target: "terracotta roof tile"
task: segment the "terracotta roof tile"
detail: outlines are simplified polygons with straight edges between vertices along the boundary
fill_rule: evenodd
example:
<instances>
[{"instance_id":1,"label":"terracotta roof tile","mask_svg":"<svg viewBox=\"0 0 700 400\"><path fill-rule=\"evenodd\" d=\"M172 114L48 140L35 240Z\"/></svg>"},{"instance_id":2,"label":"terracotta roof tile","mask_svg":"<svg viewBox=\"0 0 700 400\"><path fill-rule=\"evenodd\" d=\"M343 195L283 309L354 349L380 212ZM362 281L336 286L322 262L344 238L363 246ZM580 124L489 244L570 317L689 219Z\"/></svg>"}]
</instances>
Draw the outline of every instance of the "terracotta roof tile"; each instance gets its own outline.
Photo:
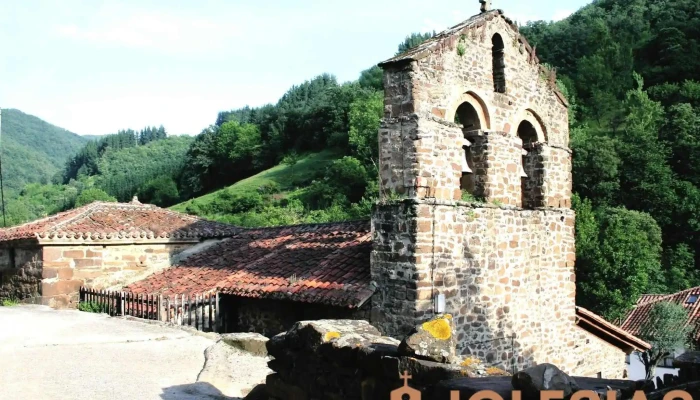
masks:
<instances>
[{"instance_id":1,"label":"terracotta roof tile","mask_svg":"<svg viewBox=\"0 0 700 400\"><path fill-rule=\"evenodd\" d=\"M40 241L71 240L149 239L229 237L242 229L229 225L210 221L150 205L138 203L118 203L94 202L82 207L57 214L17 226L0 229L0 241L36 238Z\"/></svg>"},{"instance_id":2,"label":"terracotta roof tile","mask_svg":"<svg viewBox=\"0 0 700 400\"><path fill-rule=\"evenodd\" d=\"M637 335L648 322L649 314L656 303L663 302L669 302L681 305L685 308L688 314L688 319L686 324L693 327L692 334L695 341L700 341L700 286L671 294L663 295L650 295L646 294L641 296L636 305L627 315L620 327L629 333Z\"/></svg>"},{"instance_id":3,"label":"terracotta roof tile","mask_svg":"<svg viewBox=\"0 0 700 400\"><path fill-rule=\"evenodd\" d=\"M244 297L282 299L349 307L357 307L372 295L370 287L370 254L372 246L369 220L326 224L304 225L244 230L237 235L205 249L183 261L178 265L131 285L125 289L137 293L162 294L166 296L186 293L195 294L217 291Z\"/></svg>"},{"instance_id":4,"label":"terracotta roof tile","mask_svg":"<svg viewBox=\"0 0 700 400\"><path fill-rule=\"evenodd\" d=\"M576 306L576 314L577 324L586 326L593 333L607 341L617 343L623 347L639 351L643 351L652 348L650 344L640 339L621 328L614 325L598 315L584 308ZM611 337L612 341L608 340Z\"/></svg>"}]
</instances>

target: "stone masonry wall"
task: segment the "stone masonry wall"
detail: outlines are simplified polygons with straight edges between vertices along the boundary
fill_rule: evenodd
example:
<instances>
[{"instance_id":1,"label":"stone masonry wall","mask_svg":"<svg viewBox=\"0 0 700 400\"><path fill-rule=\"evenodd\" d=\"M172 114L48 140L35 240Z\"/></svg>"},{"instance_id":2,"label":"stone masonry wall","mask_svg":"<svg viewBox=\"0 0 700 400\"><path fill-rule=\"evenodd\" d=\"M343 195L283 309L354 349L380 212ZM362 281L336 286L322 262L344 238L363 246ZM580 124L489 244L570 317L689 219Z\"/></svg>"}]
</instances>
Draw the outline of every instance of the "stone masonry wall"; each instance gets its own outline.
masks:
<instances>
[{"instance_id":1,"label":"stone masonry wall","mask_svg":"<svg viewBox=\"0 0 700 400\"><path fill-rule=\"evenodd\" d=\"M415 62L385 65L385 112L379 134L381 193L388 198L390 193L447 200L460 200L461 159L464 155L461 127L453 123L457 108L465 101L473 106L480 118L481 138L467 137L474 145L477 180L475 196L509 205L522 206L520 171L522 144L517 131L522 120L531 123L537 132L538 164L542 164L541 175L533 178L540 187L530 187L526 194L535 200L526 204L527 208L546 207L569 207L571 194L571 152L568 148L569 138L567 108L541 75L540 67L531 57L519 40L519 35L500 16L465 32L451 46L442 46ZM506 94L493 91L491 37L497 32L505 42ZM455 48L459 41L467 51L461 57ZM476 155L482 156L480 165Z\"/></svg>"},{"instance_id":2,"label":"stone masonry wall","mask_svg":"<svg viewBox=\"0 0 700 400\"><path fill-rule=\"evenodd\" d=\"M77 306L80 285L98 289L118 290L127 285L170 266L172 257L192 245L187 243L173 244L138 244L47 246L43 247L42 304L54 307Z\"/></svg>"},{"instance_id":3,"label":"stone masonry wall","mask_svg":"<svg viewBox=\"0 0 700 400\"><path fill-rule=\"evenodd\" d=\"M518 369L543 361L560 365L565 370L573 370L566 355L575 345L573 330L575 326L574 213L567 209L541 210L523 210L511 207L421 200L406 200L377 206L373 220L375 246L372 256L372 278L380 288L373 298L372 320L386 335L399 336L406 334L408 329L434 315L433 299L439 294L445 294L446 312L453 315L459 351L463 354L472 354L502 368L510 368L514 362Z\"/></svg>"},{"instance_id":4,"label":"stone masonry wall","mask_svg":"<svg viewBox=\"0 0 700 400\"><path fill-rule=\"evenodd\" d=\"M625 362L626 354L620 349L608 343L587 331L576 326L573 331L574 348L568 356L568 367L572 374L579 376L583 376L596 377L600 372L600 377L608 379L624 379L626 366Z\"/></svg>"},{"instance_id":5,"label":"stone masonry wall","mask_svg":"<svg viewBox=\"0 0 700 400\"><path fill-rule=\"evenodd\" d=\"M233 312L235 316L237 325L234 332L254 332L270 337L290 329L297 321L333 318L344 319L369 319L369 306L358 310L331 306L277 300L236 298Z\"/></svg>"},{"instance_id":6,"label":"stone masonry wall","mask_svg":"<svg viewBox=\"0 0 700 400\"><path fill-rule=\"evenodd\" d=\"M463 32L453 46L446 46L435 50L425 57L411 64L410 72L413 107L404 106L403 113L432 114L443 117L449 121L453 121L456 110L464 99L464 94L469 93L482 104L487 121L482 121L482 127L486 130L502 131L517 136L517 128L522 120L534 115L539 122L541 133L550 145L567 148L569 140L567 107L563 105L540 72L539 65L530 59L530 55L520 43L519 36L502 18L498 17L486 23ZM505 61L506 93L498 93L494 91L492 56L492 37L499 33L505 45ZM465 50L462 56L458 55L457 46L461 43ZM392 117L400 116L393 111Z\"/></svg>"},{"instance_id":7,"label":"stone masonry wall","mask_svg":"<svg viewBox=\"0 0 700 400\"><path fill-rule=\"evenodd\" d=\"M459 126L432 116L419 118L416 114L399 118L384 119L379 132L380 150L380 175L383 198L391 197L390 193L422 198L434 198L442 200L459 200L463 197L460 182L462 175L462 158L466 157L463 142L465 135ZM519 138L504 132L472 131L465 136L470 143L475 181L474 196L507 205L522 207L522 183L519 167L523 161L523 145ZM543 143L538 143L527 148L531 153L523 167L528 173L525 183L528 208L547 207L569 207L571 195L571 151L564 149L556 148Z\"/></svg>"},{"instance_id":8,"label":"stone masonry wall","mask_svg":"<svg viewBox=\"0 0 700 400\"><path fill-rule=\"evenodd\" d=\"M31 244L23 245L22 244L0 247L0 300L9 299L13 299L28 303L34 303L39 302L41 294L42 254L40 248L35 244Z\"/></svg>"}]
</instances>

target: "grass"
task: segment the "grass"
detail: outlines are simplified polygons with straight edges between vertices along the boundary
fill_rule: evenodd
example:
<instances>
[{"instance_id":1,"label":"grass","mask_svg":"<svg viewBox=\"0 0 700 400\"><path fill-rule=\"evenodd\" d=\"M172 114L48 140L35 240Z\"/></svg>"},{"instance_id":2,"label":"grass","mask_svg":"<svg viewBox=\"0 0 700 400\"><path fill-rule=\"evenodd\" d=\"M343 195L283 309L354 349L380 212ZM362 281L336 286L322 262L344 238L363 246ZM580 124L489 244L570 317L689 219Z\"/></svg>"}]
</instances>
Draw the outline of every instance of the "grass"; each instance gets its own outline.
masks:
<instances>
[{"instance_id":1,"label":"grass","mask_svg":"<svg viewBox=\"0 0 700 400\"><path fill-rule=\"evenodd\" d=\"M206 205L214 201L225 193L229 195L244 195L250 193L257 192L259 188L270 184L279 186L280 192L274 195L277 199L285 198L291 195L299 195L311 181L325 171L326 167L333 161L341 157L337 153L327 150L317 153L311 153L300 156L297 162L292 165L283 163L240 181L230 186L173 206L172 211L187 212L187 206L195 202L201 205Z\"/></svg>"},{"instance_id":2,"label":"grass","mask_svg":"<svg viewBox=\"0 0 700 400\"><path fill-rule=\"evenodd\" d=\"M11 298L4 299L1 301L0 302L0 306L8 307L20 305L20 301L17 299L13 297L9 297Z\"/></svg>"},{"instance_id":3,"label":"grass","mask_svg":"<svg viewBox=\"0 0 700 400\"><path fill-rule=\"evenodd\" d=\"M97 313L106 313L107 309L105 305L101 305L97 303L93 302L80 302L78 306L78 310L86 312Z\"/></svg>"}]
</instances>

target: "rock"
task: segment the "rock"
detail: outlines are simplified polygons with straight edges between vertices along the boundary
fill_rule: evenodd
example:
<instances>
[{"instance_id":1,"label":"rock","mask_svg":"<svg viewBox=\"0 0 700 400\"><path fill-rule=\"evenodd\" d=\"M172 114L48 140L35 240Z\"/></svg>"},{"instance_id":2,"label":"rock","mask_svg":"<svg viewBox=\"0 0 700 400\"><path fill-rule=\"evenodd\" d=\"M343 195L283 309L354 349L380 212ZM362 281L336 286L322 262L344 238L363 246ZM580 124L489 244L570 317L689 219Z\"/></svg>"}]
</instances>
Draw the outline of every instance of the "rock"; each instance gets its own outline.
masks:
<instances>
[{"instance_id":1,"label":"rock","mask_svg":"<svg viewBox=\"0 0 700 400\"><path fill-rule=\"evenodd\" d=\"M565 399L569 398L575 391L580 390L575 380L571 377L552 364L544 363L518 372L513 376L511 382L514 389L522 391L522 395L524 399L539 399L541 390L563 390Z\"/></svg>"},{"instance_id":2,"label":"rock","mask_svg":"<svg viewBox=\"0 0 700 400\"><path fill-rule=\"evenodd\" d=\"M242 399L245 400L268 400L269 397L267 392L266 385L264 384L260 384L256 386Z\"/></svg>"},{"instance_id":3,"label":"rock","mask_svg":"<svg viewBox=\"0 0 700 400\"><path fill-rule=\"evenodd\" d=\"M353 340L357 340L357 338L372 338L381 337L381 333L367 321L357 320L319 320L317 321L302 321L295 323L293 327L286 333L285 338L286 345L290 348L316 351L322 344L330 342L335 339L341 339L345 336L353 335Z\"/></svg>"},{"instance_id":4,"label":"rock","mask_svg":"<svg viewBox=\"0 0 700 400\"><path fill-rule=\"evenodd\" d=\"M400 354L437 362L447 363L455 360L456 345L452 329L452 316L448 314L436 317L415 327L413 331L403 340L399 346L399 350Z\"/></svg>"},{"instance_id":5,"label":"rock","mask_svg":"<svg viewBox=\"0 0 700 400\"><path fill-rule=\"evenodd\" d=\"M250 353L256 356L266 357L268 353L266 345L269 340L267 337L257 333L230 333L221 335L223 342L233 347Z\"/></svg>"},{"instance_id":6,"label":"rock","mask_svg":"<svg viewBox=\"0 0 700 400\"><path fill-rule=\"evenodd\" d=\"M308 400L308 394L302 389L296 386L286 383L280 378L278 374L271 374L267 376L265 386L268 396L273 399L286 400Z\"/></svg>"}]
</instances>

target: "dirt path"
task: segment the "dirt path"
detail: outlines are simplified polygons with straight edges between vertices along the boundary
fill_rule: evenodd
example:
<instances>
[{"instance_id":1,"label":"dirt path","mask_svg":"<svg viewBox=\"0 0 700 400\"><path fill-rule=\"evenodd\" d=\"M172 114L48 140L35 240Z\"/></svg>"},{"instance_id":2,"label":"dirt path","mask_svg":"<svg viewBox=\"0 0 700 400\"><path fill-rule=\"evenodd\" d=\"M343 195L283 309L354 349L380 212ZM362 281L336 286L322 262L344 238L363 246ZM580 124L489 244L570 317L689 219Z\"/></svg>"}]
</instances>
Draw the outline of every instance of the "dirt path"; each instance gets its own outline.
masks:
<instances>
[{"instance_id":1,"label":"dirt path","mask_svg":"<svg viewBox=\"0 0 700 400\"><path fill-rule=\"evenodd\" d=\"M205 350L214 344L214 340L190 334L181 330L100 315L67 310L59 311L40 306L0 307L0 399L53 399L161 399L166 400L195 399L232 399L237 397L226 397L217 387L207 382L197 382L197 378L205 368ZM264 365L264 360L251 360L254 366ZM250 382L241 382L240 388L250 386ZM231 384L223 390L231 395Z\"/></svg>"}]
</instances>

